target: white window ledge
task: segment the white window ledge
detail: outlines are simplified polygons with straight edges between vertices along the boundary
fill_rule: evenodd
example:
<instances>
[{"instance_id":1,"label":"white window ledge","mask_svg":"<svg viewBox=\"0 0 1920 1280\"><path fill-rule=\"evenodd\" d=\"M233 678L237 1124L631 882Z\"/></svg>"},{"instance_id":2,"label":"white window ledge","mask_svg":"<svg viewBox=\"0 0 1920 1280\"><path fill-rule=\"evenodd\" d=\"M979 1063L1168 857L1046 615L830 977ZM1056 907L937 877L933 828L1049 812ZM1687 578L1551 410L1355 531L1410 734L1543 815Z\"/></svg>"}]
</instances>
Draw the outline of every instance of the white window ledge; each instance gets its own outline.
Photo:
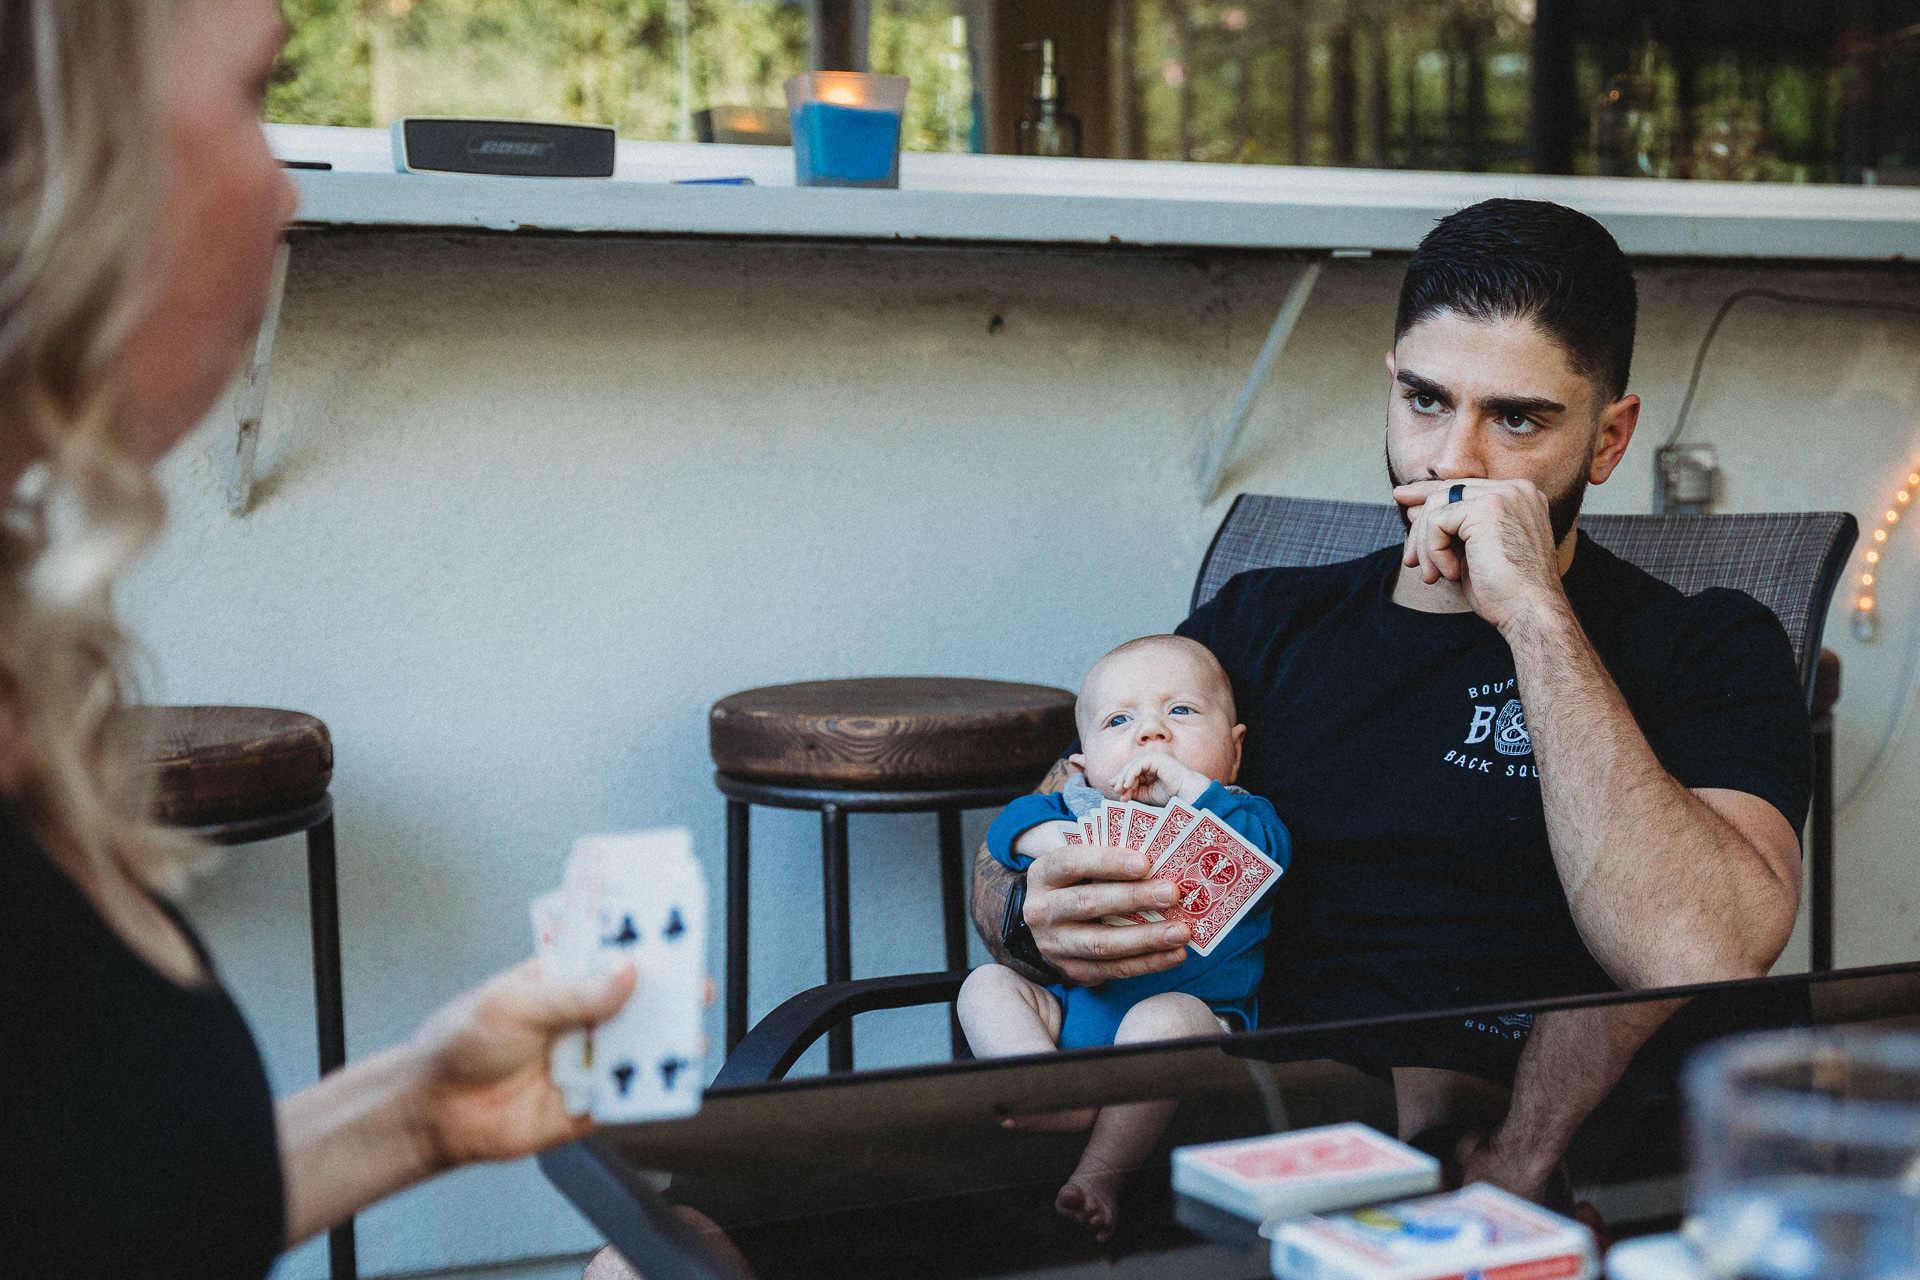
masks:
<instances>
[{"instance_id":1,"label":"white window ledge","mask_svg":"<svg viewBox=\"0 0 1920 1280\"><path fill-rule=\"evenodd\" d=\"M621 141L613 179L587 180L395 174L387 130L269 125L269 141L280 159L331 163L332 170L298 170L301 225L856 240L1327 250L1410 251L1438 217L1484 198L1506 196L1556 200L1602 220L1629 254L1648 256L1885 261L1920 258L1920 189L1660 181L907 153L901 157L901 190L797 188L790 149ZM674 186L681 179L751 177L754 186Z\"/></svg>"}]
</instances>

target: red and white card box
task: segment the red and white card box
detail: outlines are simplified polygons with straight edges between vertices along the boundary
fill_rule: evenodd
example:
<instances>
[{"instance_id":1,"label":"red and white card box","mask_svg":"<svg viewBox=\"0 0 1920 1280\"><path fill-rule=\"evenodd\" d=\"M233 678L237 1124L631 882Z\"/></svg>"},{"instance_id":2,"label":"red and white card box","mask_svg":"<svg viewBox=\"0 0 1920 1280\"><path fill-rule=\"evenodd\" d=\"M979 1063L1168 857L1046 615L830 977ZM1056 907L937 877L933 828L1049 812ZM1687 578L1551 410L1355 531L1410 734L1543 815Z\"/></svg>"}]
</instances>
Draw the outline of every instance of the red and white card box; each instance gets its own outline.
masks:
<instances>
[{"instance_id":1,"label":"red and white card box","mask_svg":"<svg viewBox=\"0 0 1920 1280\"><path fill-rule=\"evenodd\" d=\"M1329 1216L1310 1216L1279 1223L1272 1228L1272 1272L1282 1280L1590 1280L1597 1268L1593 1235L1582 1225L1486 1183L1477 1183L1453 1192Z\"/></svg>"},{"instance_id":2,"label":"red and white card box","mask_svg":"<svg viewBox=\"0 0 1920 1280\"><path fill-rule=\"evenodd\" d=\"M1180 1147L1172 1155L1172 1188L1242 1217L1261 1221L1369 1203L1433 1190L1439 1185L1440 1161L1361 1123L1342 1123L1252 1138Z\"/></svg>"}]
</instances>

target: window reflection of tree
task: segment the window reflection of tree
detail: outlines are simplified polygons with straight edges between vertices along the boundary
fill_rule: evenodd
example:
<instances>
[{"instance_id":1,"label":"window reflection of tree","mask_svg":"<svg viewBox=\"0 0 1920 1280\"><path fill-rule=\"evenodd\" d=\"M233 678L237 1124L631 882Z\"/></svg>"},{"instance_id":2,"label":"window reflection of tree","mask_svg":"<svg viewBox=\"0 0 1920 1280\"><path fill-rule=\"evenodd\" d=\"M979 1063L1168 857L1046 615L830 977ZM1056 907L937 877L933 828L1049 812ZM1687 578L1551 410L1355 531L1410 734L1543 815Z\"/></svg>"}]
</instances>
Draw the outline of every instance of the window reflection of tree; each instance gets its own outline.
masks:
<instances>
[{"instance_id":1,"label":"window reflection of tree","mask_svg":"<svg viewBox=\"0 0 1920 1280\"><path fill-rule=\"evenodd\" d=\"M1598 172L1611 162L1594 148L1595 106L1626 75L1671 135L1671 172L1820 181L1920 181L1920 0L1149 0L281 0L293 34L269 96L269 120L381 126L397 114L447 113L600 120L635 138L687 137L692 113L711 105L780 106L780 82L815 59L866 61L930 85L948 60L950 17L966 17L968 54L993 125L985 145L1006 150L1031 76L1016 42L1061 34L1067 90L1102 153L1139 158L1505 171ZM911 111L910 146L954 146L952 124L935 130L932 109Z\"/></svg>"}]
</instances>

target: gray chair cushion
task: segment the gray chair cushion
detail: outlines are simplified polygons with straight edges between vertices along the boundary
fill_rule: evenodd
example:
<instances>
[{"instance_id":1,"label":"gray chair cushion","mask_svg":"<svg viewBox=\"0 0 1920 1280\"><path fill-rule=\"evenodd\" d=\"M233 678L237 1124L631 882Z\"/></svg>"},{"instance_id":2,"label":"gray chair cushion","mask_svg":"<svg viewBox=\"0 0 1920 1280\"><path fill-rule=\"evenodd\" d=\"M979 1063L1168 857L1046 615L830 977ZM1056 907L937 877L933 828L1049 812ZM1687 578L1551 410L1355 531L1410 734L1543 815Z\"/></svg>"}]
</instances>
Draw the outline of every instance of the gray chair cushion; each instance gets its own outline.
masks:
<instances>
[{"instance_id":1,"label":"gray chair cushion","mask_svg":"<svg viewBox=\"0 0 1920 1280\"><path fill-rule=\"evenodd\" d=\"M1855 518L1844 511L1715 515L1588 515L1580 524L1598 544L1688 594L1717 586L1742 590L1772 610L1781 621L1792 644L1804 686L1810 691L1826 614L1858 529ZM1212 598L1230 577L1247 569L1283 566L1317 566L1354 558L1402 540L1405 528L1394 505L1242 494L1225 517L1197 577L1192 602L1194 609Z\"/></svg>"}]
</instances>

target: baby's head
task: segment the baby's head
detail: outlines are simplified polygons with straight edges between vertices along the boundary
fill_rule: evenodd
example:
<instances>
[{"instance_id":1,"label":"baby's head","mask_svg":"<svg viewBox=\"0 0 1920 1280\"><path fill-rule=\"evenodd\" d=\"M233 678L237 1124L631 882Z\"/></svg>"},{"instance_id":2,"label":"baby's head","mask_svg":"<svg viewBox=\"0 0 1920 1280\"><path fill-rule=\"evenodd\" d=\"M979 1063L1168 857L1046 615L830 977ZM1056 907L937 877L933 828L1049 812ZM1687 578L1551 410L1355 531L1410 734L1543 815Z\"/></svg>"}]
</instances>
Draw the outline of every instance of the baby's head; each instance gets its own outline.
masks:
<instances>
[{"instance_id":1,"label":"baby's head","mask_svg":"<svg viewBox=\"0 0 1920 1280\"><path fill-rule=\"evenodd\" d=\"M1143 637L1123 644L1101 658L1084 678L1075 710L1082 751L1070 761L1085 772L1089 785L1112 797L1116 780L1128 763L1146 750L1161 749L1186 767L1224 784L1235 781L1245 729L1238 724L1231 684L1219 662L1206 647L1190 639L1169 634Z\"/></svg>"}]
</instances>

